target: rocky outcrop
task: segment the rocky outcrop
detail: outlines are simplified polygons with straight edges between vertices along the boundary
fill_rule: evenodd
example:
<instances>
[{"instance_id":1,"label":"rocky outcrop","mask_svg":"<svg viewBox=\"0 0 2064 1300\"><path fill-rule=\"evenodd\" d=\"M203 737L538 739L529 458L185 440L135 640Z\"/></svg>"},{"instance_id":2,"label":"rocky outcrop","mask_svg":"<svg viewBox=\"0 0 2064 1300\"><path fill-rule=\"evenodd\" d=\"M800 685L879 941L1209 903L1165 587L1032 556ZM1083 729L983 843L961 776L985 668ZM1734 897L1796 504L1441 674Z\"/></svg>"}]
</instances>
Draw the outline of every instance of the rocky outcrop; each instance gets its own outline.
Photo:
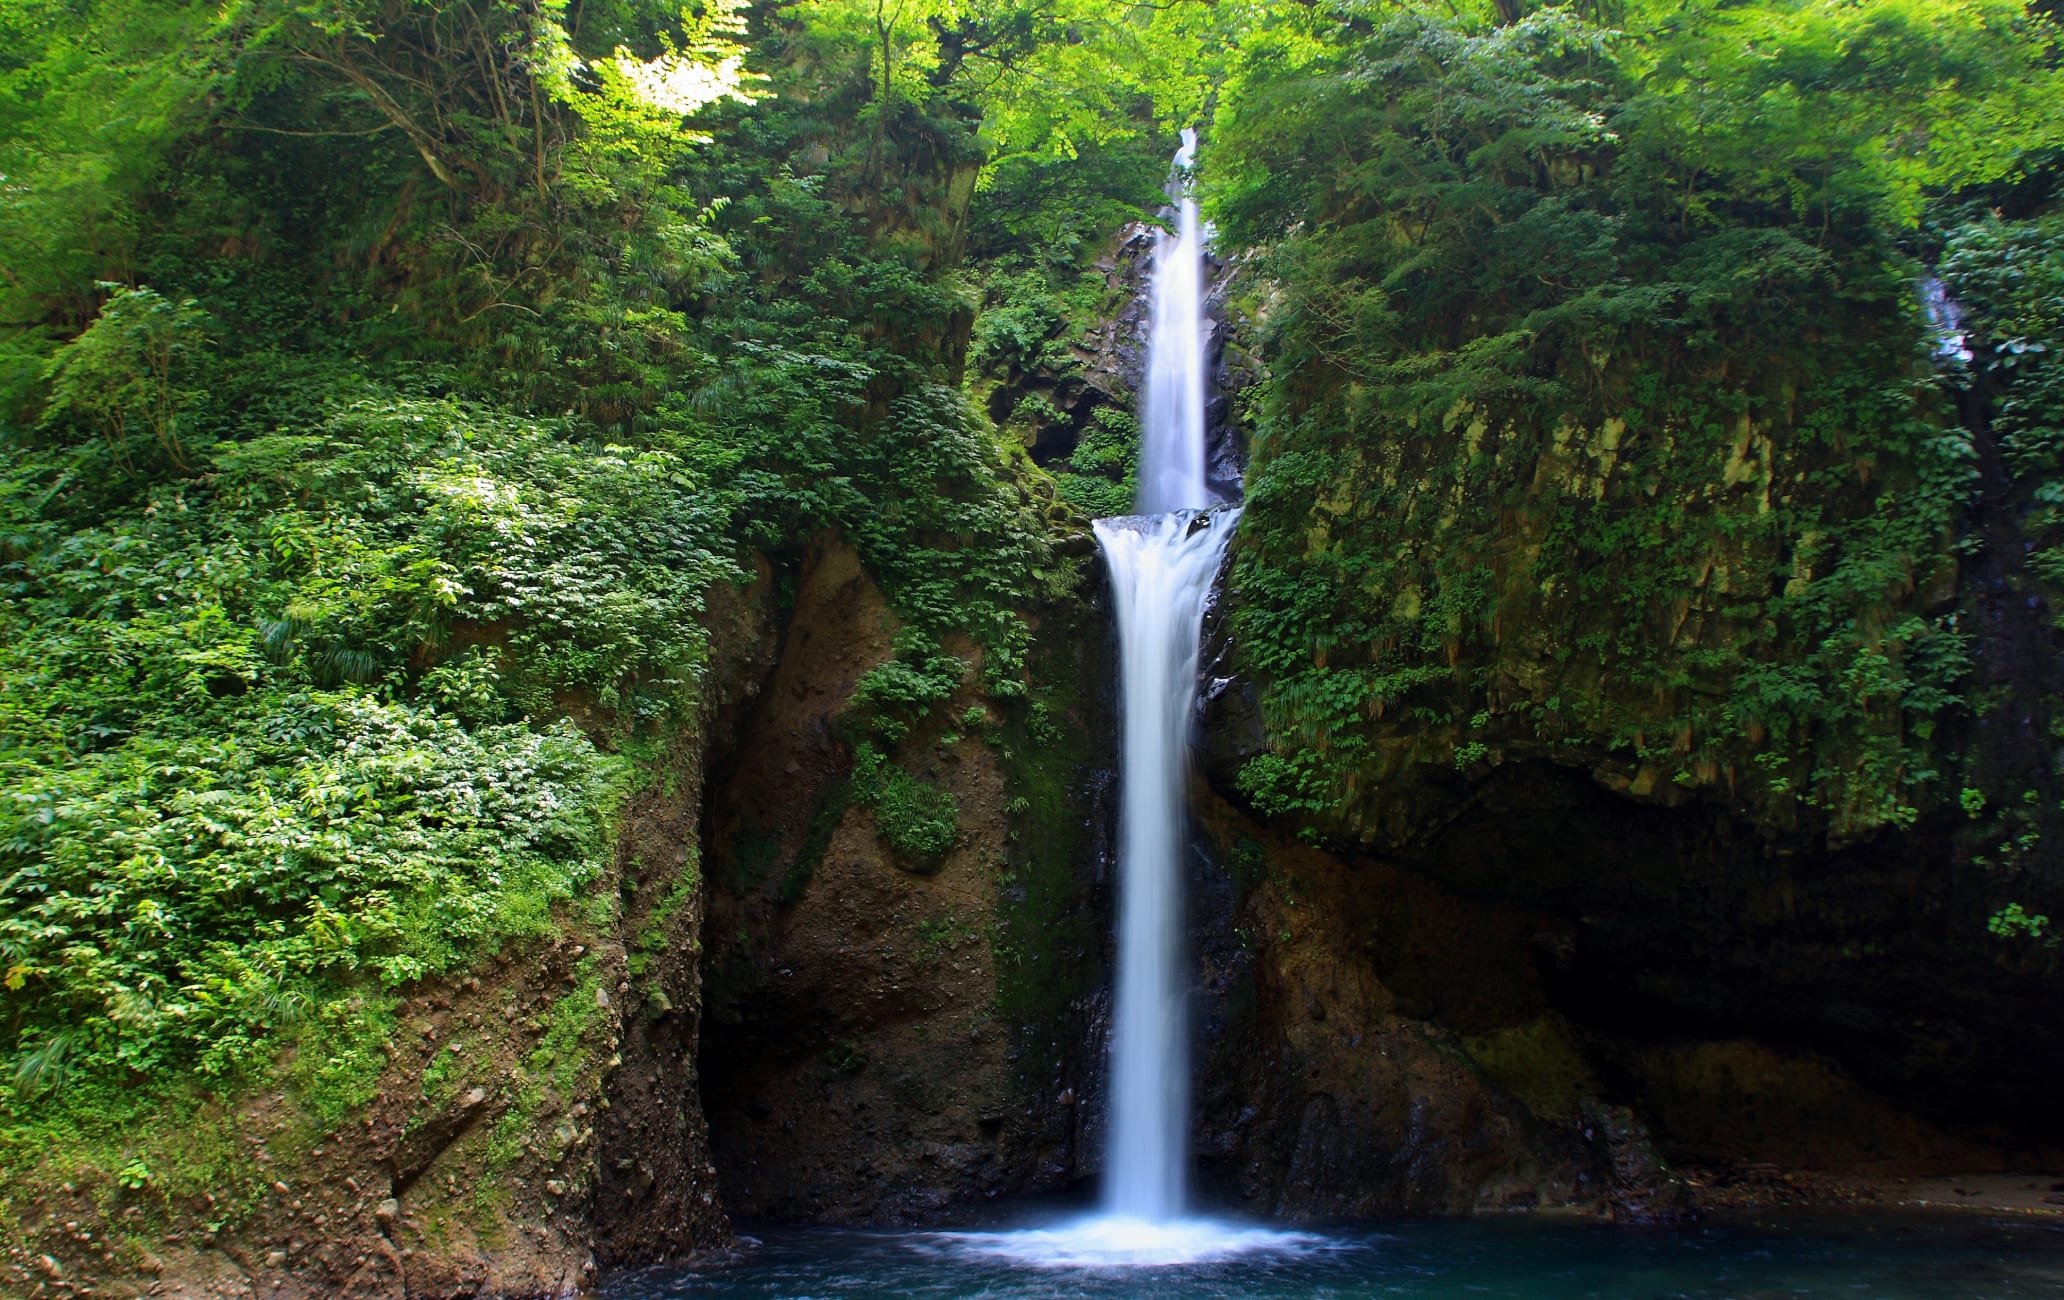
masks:
<instances>
[{"instance_id":1,"label":"rocky outcrop","mask_svg":"<svg viewBox=\"0 0 2064 1300\"><path fill-rule=\"evenodd\" d=\"M1423 944L1441 923L1393 880L1350 872L1322 852L1280 838L1207 795L1204 801L1207 850L1196 862L1200 901L1193 940L1205 958L1200 1166L1205 1185L1250 1213L1281 1218L1324 1218L1526 1207L1601 1200L1605 1191L1590 1153L1572 1130L1543 1122L1481 1071L1454 1030L1432 1017L1432 1009L1385 984L1386 953Z\"/></svg>"},{"instance_id":2,"label":"rocky outcrop","mask_svg":"<svg viewBox=\"0 0 2064 1300\"><path fill-rule=\"evenodd\" d=\"M1243 1199L1270 1209L1313 1195L1291 1168L1307 1121L1333 1133L1324 1150L1358 1151L1363 1170L1396 1177L1372 1152L1430 1150L1445 1133L1486 1158L1446 1182L1422 1174L1396 1208L1494 1202L1504 1184L1481 1169L1548 1170L1535 1189L1634 1217L1668 1216L1684 1199L1668 1180L1636 1175L1651 1151L1705 1168L1775 1168L1924 1175L2040 1164L2046 1070L2015 1053L2040 1044L2041 972L2004 969L1975 945L1944 941L1980 904L1923 852L1884 843L1806 862L1780 855L1706 804L1646 808L1618 798L1580 772L1509 764L1476 781L1428 782L1425 797L1455 801L1446 825L1393 855L1323 849L1280 837L1210 791L1211 854L1235 882L1240 981L1220 1000L1249 1021L1215 1048L1214 1166ZM1253 746L1258 729L1238 683L1220 683L1204 750L1219 778ZM1303 1083L1359 1067L1365 1093L1403 1074L1428 1123L1338 1105L1338 1083ZM1363 1194L1344 1173L1316 1198L1321 1210ZM1414 1055L1467 1062L1459 1075L1413 1065ZM1408 1049L1394 1044L1398 1024L1415 1027ZM1380 1054L1357 1067L1358 1038Z\"/></svg>"},{"instance_id":3,"label":"rocky outcrop","mask_svg":"<svg viewBox=\"0 0 2064 1300\"><path fill-rule=\"evenodd\" d=\"M1925 992L1923 970L1901 990L1911 1023L1904 1030L1872 1007L1890 987L1859 984L1844 1003L1836 994L1864 957L1807 945L1805 916L1788 922L1713 880L1704 901L1688 882L1609 912L1606 900L1629 887L1593 838L1586 862L1602 879L1585 915L1547 889L1494 891L1429 866L1326 851L1257 822L1199 782L1202 833L1192 866L1193 946L1201 956L1198 1165L1208 1193L1258 1215L1315 1218L1566 1205L1625 1220L1670 1219L1695 1211L1697 1194L1675 1165L1727 1181L1774 1169L1910 1177L2043 1166L2055 1153L2003 1140L2000 1129L1938 1120L1910 1085L1931 1066L1976 1091L1966 1116L2014 1113L2008 1090L2031 1077L1999 1060L1974 1069L1975 1033L1958 1033L1955 1049L1906 1056L1899 1032L1949 1034L1950 991ZM1856 1045L1838 1034L1844 1016L1850 1033L1880 1036L1880 1074L1852 1065ZM1690 920L1758 915L1768 929L1699 936ZM1650 932L1639 951L1609 932L1618 925ZM1904 1061L1909 1087L1886 1086L1883 1065ZM1857 920L1882 936L1900 927L1875 914ZM1460 866L1470 858L1452 847L1433 860Z\"/></svg>"},{"instance_id":4,"label":"rocky outcrop","mask_svg":"<svg viewBox=\"0 0 2064 1300\"><path fill-rule=\"evenodd\" d=\"M151 1251L101 1255L108 1219L131 1216L102 1190L81 1184L72 1203L36 1206L22 1226L54 1247L33 1283L45 1292L188 1297L348 1297L384 1300L447 1295L571 1295L595 1274L583 1204L601 1074L615 1038L608 1019L588 1014L622 954L561 940L531 952L504 954L462 982L418 985L402 1008L375 1095L347 1127L310 1129L308 1114L283 1090L258 1093L226 1112L206 1106L191 1122L239 1145L261 1184L254 1199L235 1178L191 1204L151 1205L146 1196L132 1199L135 1220L163 1223ZM575 1027L563 1040L566 1089L525 1096L525 1060L539 1051L539 1039L558 1027Z\"/></svg>"},{"instance_id":5,"label":"rocky outcrop","mask_svg":"<svg viewBox=\"0 0 2064 1300\"><path fill-rule=\"evenodd\" d=\"M1100 281L1106 312L1093 322L1069 323L1068 365L1012 373L987 387L986 408L998 425L1015 430L1037 465L1062 471L1100 409L1134 412L1145 364L1154 250L1160 227L1143 221L1126 224L1088 271ZM1245 296L1252 287L1251 258L1245 255L1223 258L1207 253L1205 299L1207 365L1213 378L1206 409L1207 479L1223 500L1238 500L1247 447L1238 398L1263 376Z\"/></svg>"}]
</instances>

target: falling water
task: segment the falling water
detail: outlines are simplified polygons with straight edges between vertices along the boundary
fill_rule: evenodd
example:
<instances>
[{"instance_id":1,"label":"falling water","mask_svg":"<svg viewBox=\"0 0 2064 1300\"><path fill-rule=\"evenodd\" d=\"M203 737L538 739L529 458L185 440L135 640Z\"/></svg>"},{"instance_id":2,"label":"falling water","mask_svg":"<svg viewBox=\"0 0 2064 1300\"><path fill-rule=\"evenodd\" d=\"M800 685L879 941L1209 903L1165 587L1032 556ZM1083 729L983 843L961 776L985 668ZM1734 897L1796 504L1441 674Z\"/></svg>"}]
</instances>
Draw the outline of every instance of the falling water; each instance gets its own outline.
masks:
<instances>
[{"instance_id":1,"label":"falling water","mask_svg":"<svg viewBox=\"0 0 2064 1300\"><path fill-rule=\"evenodd\" d=\"M1239 510L1219 506L1205 478L1205 393L1202 230L1186 182L1196 135L1185 130L1170 185L1178 216L1176 233L1159 238L1154 264L1137 515L1095 521L1095 531L1109 566L1120 646L1121 727L1118 943L1103 1214L1052 1229L949 1235L969 1251L1049 1267L1161 1265L1218 1259L1253 1251L1295 1251L1316 1239L1185 1216L1189 1101L1182 864L1186 833L1185 792L1203 615Z\"/></svg>"},{"instance_id":2,"label":"falling water","mask_svg":"<svg viewBox=\"0 0 2064 1300\"><path fill-rule=\"evenodd\" d=\"M1194 704L1202 617L1235 513L1219 518L1197 513L1213 504L1204 476L1205 404L1202 234L1196 204L1186 185L1196 135L1186 130L1174 164L1170 191L1178 210L1177 232L1157 240L1143 410L1137 517L1096 521L1096 533L1110 569L1120 645L1121 721L1120 897L1105 1200L1111 1214L1152 1221L1174 1218L1185 1208L1188 1072L1181 879L1189 725Z\"/></svg>"},{"instance_id":3,"label":"falling water","mask_svg":"<svg viewBox=\"0 0 2064 1300\"><path fill-rule=\"evenodd\" d=\"M1208 507L1215 502L1205 482L1205 405L1203 283L1203 235L1197 205L1187 188L1188 171L1196 142L1195 132L1184 130L1169 186L1177 214L1176 233L1161 232L1156 241L1145 381L1141 400L1143 435L1138 473L1139 493L1136 507L1141 516Z\"/></svg>"},{"instance_id":4,"label":"falling water","mask_svg":"<svg viewBox=\"0 0 2064 1300\"><path fill-rule=\"evenodd\" d=\"M1173 1218L1184 1210L1188 1096L1181 864L1185 827L1184 789L1203 613L1235 513L1180 512L1096 522L1095 528L1111 571L1119 639L1122 698L1119 922L1105 1199L1111 1213L1150 1220Z\"/></svg>"},{"instance_id":5,"label":"falling water","mask_svg":"<svg viewBox=\"0 0 2064 1300\"><path fill-rule=\"evenodd\" d=\"M1962 306L1951 298L1943 281L1932 275L1920 280L1919 293L1925 319L1935 339L1933 352L1936 364L1953 368L1968 365L1973 359L1964 324Z\"/></svg>"}]
</instances>

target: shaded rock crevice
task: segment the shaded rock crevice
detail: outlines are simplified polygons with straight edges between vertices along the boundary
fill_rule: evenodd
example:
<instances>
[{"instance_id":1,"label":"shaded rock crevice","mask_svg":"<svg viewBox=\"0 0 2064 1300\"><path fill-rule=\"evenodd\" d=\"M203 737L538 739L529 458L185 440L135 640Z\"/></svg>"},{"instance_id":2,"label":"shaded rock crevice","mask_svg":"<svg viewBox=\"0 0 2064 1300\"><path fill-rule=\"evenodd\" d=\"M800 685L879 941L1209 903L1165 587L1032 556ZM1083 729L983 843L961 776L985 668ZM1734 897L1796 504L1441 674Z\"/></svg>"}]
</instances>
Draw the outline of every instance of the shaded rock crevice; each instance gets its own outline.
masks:
<instances>
[{"instance_id":1,"label":"shaded rock crevice","mask_svg":"<svg viewBox=\"0 0 2064 1300\"><path fill-rule=\"evenodd\" d=\"M1066 632L1079 611L1039 611L1032 706L988 697L974 671L899 742L893 762L953 799L959 829L943 859L916 869L883 841L879 810L854 796L852 694L865 672L893 658L898 622L853 550L829 538L802 561L780 651L739 732L738 746L713 783L703 834L711 890L705 932L708 1005L700 1042L702 1089L723 1205L745 1218L839 1222L930 1222L1012 1194L1063 1187L1079 1178L1082 982L1068 971L1097 962L1085 923L1095 867L1080 801L1097 799L1098 777L1081 736L1094 724L1070 683L1092 681ZM972 646L946 647L974 663Z\"/></svg>"},{"instance_id":2,"label":"shaded rock crevice","mask_svg":"<svg viewBox=\"0 0 2064 1300\"><path fill-rule=\"evenodd\" d=\"M1238 682L1221 682L1209 709L1200 793L1210 857L1236 886L1235 933L1248 984L1221 998L1234 1025L1206 1049L1211 1090L1203 1149L1222 1189L1256 1209L1348 1213L1570 1201L1624 1217L1667 1217L1686 1202L1666 1172L1671 1161L1711 1169L1775 1167L1915 1176L2042 1166L2056 1117L2042 1100L2057 1059L2041 974L2007 969L1980 942L1987 881L1957 868L1940 838L1882 838L1837 851L1772 840L1704 800L1673 807L1623 798L1577 767L1515 762L1426 790L1425 833L1383 855L1299 843L1251 818L1219 783L1258 730ZM1353 1178L1292 1154L1320 1148L1363 1171ZM1378 1098L1389 1088L1413 1104L1346 1106L1349 1094ZM1356 1071L1351 1089L1330 1076Z\"/></svg>"}]
</instances>

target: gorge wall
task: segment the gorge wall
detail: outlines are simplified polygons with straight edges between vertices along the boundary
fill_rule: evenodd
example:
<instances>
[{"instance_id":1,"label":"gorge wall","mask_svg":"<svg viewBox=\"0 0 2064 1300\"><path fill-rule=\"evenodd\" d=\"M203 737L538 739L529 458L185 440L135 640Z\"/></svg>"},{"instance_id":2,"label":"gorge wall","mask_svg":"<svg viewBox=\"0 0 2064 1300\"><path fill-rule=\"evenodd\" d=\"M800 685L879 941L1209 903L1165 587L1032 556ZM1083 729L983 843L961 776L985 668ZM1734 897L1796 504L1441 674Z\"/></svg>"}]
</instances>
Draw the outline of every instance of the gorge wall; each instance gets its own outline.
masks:
<instances>
[{"instance_id":1,"label":"gorge wall","mask_svg":"<svg viewBox=\"0 0 2064 1300\"><path fill-rule=\"evenodd\" d=\"M699 1056L726 1208L747 1218L847 1222L930 1222L1008 1195L1061 1188L1080 1178L1081 1096L1098 1067L1078 1005L1104 962L1096 872L1106 768L1104 699L1078 688L1065 703L1044 691L1037 732L1006 724L1005 708L970 685L948 696L900 745L921 776L952 795L960 831L939 862L910 862L876 831L881 812L853 799L849 701L860 676L892 658L897 619L850 549L832 542L805 562L777 666L742 725L734 756L713 791L707 815L711 892L704 947L710 1003ZM1108 678L1091 605L1042 611L1034 679L1093 682Z\"/></svg>"}]
</instances>

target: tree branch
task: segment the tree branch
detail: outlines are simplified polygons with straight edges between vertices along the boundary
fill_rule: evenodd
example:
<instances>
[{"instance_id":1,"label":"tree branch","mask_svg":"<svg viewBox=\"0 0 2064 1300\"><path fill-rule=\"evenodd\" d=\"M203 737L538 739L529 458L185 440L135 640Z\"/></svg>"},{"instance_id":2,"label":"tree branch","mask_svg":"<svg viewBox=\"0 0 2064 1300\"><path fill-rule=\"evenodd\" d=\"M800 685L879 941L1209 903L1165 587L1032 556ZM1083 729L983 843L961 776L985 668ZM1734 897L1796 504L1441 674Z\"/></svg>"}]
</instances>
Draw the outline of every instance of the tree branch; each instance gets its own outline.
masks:
<instances>
[{"instance_id":1,"label":"tree branch","mask_svg":"<svg viewBox=\"0 0 2064 1300\"><path fill-rule=\"evenodd\" d=\"M361 130L291 130L238 121L227 121L220 124L226 129L242 130L296 137L360 137L373 135L396 128L396 124L392 121Z\"/></svg>"}]
</instances>

